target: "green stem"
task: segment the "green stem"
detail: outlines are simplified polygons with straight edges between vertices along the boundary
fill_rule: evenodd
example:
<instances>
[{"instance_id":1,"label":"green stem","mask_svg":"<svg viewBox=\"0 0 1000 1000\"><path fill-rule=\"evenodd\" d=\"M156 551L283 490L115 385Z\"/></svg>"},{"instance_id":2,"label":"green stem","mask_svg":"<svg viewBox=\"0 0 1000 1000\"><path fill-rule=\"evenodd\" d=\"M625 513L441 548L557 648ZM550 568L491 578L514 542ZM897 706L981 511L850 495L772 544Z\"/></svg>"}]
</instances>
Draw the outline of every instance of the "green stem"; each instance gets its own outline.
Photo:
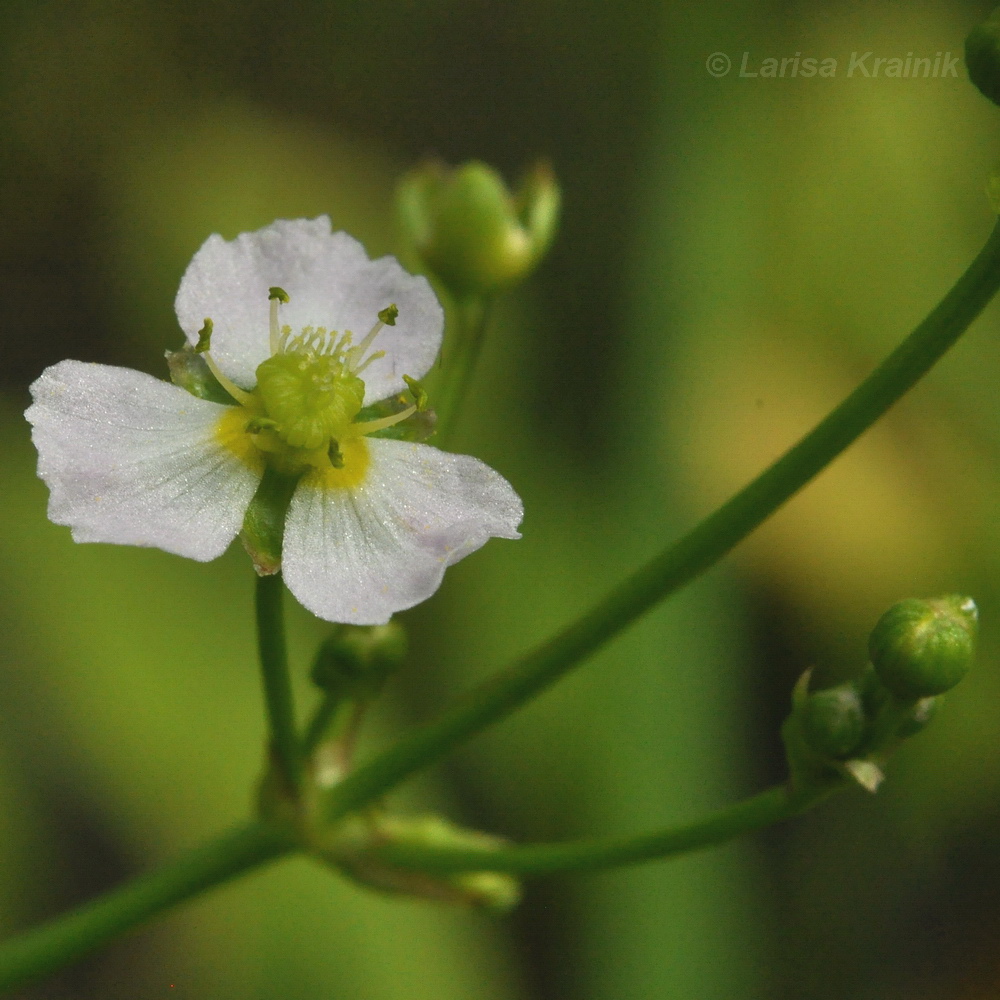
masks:
<instances>
[{"instance_id":1,"label":"green stem","mask_svg":"<svg viewBox=\"0 0 1000 1000\"><path fill-rule=\"evenodd\" d=\"M769 468L688 533L631 576L566 629L462 697L436 721L412 732L331 790L326 805L328 817L338 817L379 796L411 774L432 763L482 729L508 715L549 686L662 600L717 562L850 445L912 387L958 339L1000 287L1000 221L979 254L940 303L855 391Z\"/></svg>"},{"instance_id":2,"label":"green stem","mask_svg":"<svg viewBox=\"0 0 1000 1000\"><path fill-rule=\"evenodd\" d=\"M296 727L293 698L288 667L283 615L283 582L280 574L257 576L256 593L256 621L263 687L270 732L269 748L275 768L284 780L287 789L294 798L301 786L302 762Z\"/></svg>"},{"instance_id":3,"label":"green stem","mask_svg":"<svg viewBox=\"0 0 1000 1000\"><path fill-rule=\"evenodd\" d=\"M707 848L798 815L848 785L842 781L821 790L793 796L786 785L777 786L688 824L638 836L584 839L562 843L549 843L493 848L456 848L393 844L380 846L373 851L381 860L397 866L437 875L465 871L494 871L520 875L540 875L561 872L594 870L631 865Z\"/></svg>"},{"instance_id":4,"label":"green stem","mask_svg":"<svg viewBox=\"0 0 1000 1000\"><path fill-rule=\"evenodd\" d=\"M436 443L441 444L453 431L454 423L460 410L476 367L492 309L492 299L474 297L456 302L452 313L456 328L449 344L445 348L445 378L439 392L438 399L432 400L437 416L437 426Z\"/></svg>"},{"instance_id":5,"label":"green stem","mask_svg":"<svg viewBox=\"0 0 1000 1000\"><path fill-rule=\"evenodd\" d=\"M338 709L342 703L342 699L339 695L325 692L312 718L308 724L301 743L303 756L308 757L317 747L326 734L334 720Z\"/></svg>"},{"instance_id":6,"label":"green stem","mask_svg":"<svg viewBox=\"0 0 1000 1000\"><path fill-rule=\"evenodd\" d=\"M171 862L156 871L140 877L42 926L8 940L0 946L0 991L5 992L54 971L139 925L155 915L208 889L219 885L248 870L262 865L292 850L292 846L277 831L258 823L252 823L233 830Z\"/></svg>"}]
</instances>

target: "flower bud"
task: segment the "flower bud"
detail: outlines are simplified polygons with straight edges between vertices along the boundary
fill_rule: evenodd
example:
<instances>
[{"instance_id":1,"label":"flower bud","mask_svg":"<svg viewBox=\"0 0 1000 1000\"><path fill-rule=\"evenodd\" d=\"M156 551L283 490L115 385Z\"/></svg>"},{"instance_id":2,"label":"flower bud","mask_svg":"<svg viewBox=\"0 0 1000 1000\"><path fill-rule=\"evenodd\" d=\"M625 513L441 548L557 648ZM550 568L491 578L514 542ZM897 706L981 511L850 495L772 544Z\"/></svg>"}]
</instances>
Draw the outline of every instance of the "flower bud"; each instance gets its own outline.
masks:
<instances>
[{"instance_id":1,"label":"flower bud","mask_svg":"<svg viewBox=\"0 0 1000 1000\"><path fill-rule=\"evenodd\" d=\"M967 674L972 662L978 612L973 599L956 595L927 600L909 599L897 603L880 618L869 638L869 653L876 672L883 685L899 700L911 701L943 693L956 685Z\"/></svg>"},{"instance_id":2,"label":"flower bud","mask_svg":"<svg viewBox=\"0 0 1000 1000\"><path fill-rule=\"evenodd\" d=\"M456 299L493 294L525 278L542 257L554 234L561 196L550 167L541 163L530 173L517 192L512 195L497 172L485 164L473 161L453 169L432 161L408 173L400 183L397 197L404 236L428 273L437 279Z\"/></svg>"},{"instance_id":3,"label":"flower bud","mask_svg":"<svg viewBox=\"0 0 1000 1000\"><path fill-rule=\"evenodd\" d=\"M997 8L985 21L973 28L965 41L965 60L969 78L980 91L993 103L1000 105L1000 8Z\"/></svg>"},{"instance_id":4,"label":"flower bud","mask_svg":"<svg viewBox=\"0 0 1000 1000\"><path fill-rule=\"evenodd\" d=\"M331 836L315 845L319 854L345 874L362 884L385 892L406 894L416 897L483 908L498 913L509 912L520 900L520 885L515 877L501 872L485 871L466 871L450 873L437 873L395 863L392 859L394 850L421 849L494 849L506 845L503 839L483 832L461 828L436 815L407 817L372 814L342 820L331 832Z\"/></svg>"},{"instance_id":5,"label":"flower bud","mask_svg":"<svg viewBox=\"0 0 1000 1000\"><path fill-rule=\"evenodd\" d=\"M341 625L323 642L313 663L311 678L318 687L338 697L356 700L367 700L377 695L388 677L404 660L407 646L405 631L398 623L391 621L385 625L371 626Z\"/></svg>"},{"instance_id":6,"label":"flower bud","mask_svg":"<svg viewBox=\"0 0 1000 1000\"><path fill-rule=\"evenodd\" d=\"M939 699L935 697L927 697L919 700L911 706L897 730L896 735L899 739L907 739L922 731L929 723L937 711Z\"/></svg>"},{"instance_id":7,"label":"flower bud","mask_svg":"<svg viewBox=\"0 0 1000 1000\"><path fill-rule=\"evenodd\" d=\"M852 683L839 686L811 693L800 707L802 732L806 743L811 749L824 756L845 760L859 747L865 734L866 720L861 697Z\"/></svg>"}]
</instances>

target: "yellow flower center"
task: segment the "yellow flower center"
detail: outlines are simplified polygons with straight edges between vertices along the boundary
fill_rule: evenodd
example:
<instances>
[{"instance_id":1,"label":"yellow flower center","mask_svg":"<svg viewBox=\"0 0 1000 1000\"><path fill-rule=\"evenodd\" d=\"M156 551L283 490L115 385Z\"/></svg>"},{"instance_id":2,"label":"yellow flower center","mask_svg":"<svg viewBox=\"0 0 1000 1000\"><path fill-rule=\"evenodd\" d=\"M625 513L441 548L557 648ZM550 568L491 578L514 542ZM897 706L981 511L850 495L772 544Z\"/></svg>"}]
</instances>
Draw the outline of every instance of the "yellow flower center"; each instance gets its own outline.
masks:
<instances>
[{"instance_id":1,"label":"yellow flower center","mask_svg":"<svg viewBox=\"0 0 1000 1000\"><path fill-rule=\"evenodd\" d=\"M393 305L379 313L379 320L357 346L350 331L340 334L321 328L307 327L297 334L278 323L278 304L289 300L281 289L271 288L271 356L257 367L257 387L249 392L238 388L220 372L208 352L212 324L207 320L198 348L220 383L238 404L220 418L215 432L218 441L247 464L262 469L265 463L283 474L296 476L312 471L327 488L354 488L364 481L369 465L369 452L364 436L408 418L417 407L410 407L389 417L363 422L355 421L364 404L365 386L359 374L385 352L367 352L384 325L394 325L398 312Z\"/></svg>"}]
</instances>

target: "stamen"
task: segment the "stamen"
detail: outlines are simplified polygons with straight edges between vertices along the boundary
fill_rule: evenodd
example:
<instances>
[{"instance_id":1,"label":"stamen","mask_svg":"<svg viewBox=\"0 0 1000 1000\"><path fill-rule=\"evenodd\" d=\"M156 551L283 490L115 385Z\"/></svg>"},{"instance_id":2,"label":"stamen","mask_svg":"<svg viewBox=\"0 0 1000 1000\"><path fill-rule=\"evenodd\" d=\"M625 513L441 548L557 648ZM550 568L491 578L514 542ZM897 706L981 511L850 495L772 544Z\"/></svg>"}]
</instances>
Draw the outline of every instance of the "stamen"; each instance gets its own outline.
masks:
<instances>
[{"instance_id":1,"label":"stamen","mask_svg":"<svg viewBox=\"0 0 1000 1000\"><path fill-rule=\"evenodd\" d=\"M357 375L374 357L367 359L364 363L359 365L365 353L384 326L394 326L399 313L398 306L391 304L378 312L378 321L360 343L345 351L345 364L348 370ZM383 352L378 356L385 356Z\"/></svg>"},{"instance_id":2,"label":"stamen","mask_svg":"<svg viewBox=\"0 0 1000 1000\"><path fill-rule=\"evenodd\" d=\"M279 352L279 339L280 333L278 319L279 303L289 303L289 296L284 290L277 286L269 287L270 313L270 346L272 355Z\"/></svg>"},{"instance_id":3,"label":"stamen","mask_svg":"<svg viewBox=\"0 0 1000 1000\"><path fill-rule=\"evenodd\" d=\"M345 352L345 362L348 369L353 372L357 370L356 365L361 359L365 352L372 343L385 324L379 320L361 342L356 346L352 347Z\"/></svg>"},{"instance_id":4,"label":"stamen","mask_svg":"<svg viewBox=\"0 0 1000 1000\"><path fill-rule=\"evenodd\" d=\"M221 372L209 352L205 351L202 356L213 375L225 391L238 403L246 407L256 408L256 401L254 396L238 387Z\"/></svg>"},{"instance_id":5,"label":"stamen","mask_svg":"<svg viewBox=\"0 0 1000 1000\"><path fill-rule=\"evenodd\" d=\"M418 411L416 405L412 405L396 414L370 421L353 423L350 427L351 436L364 436L395 425L405 420Z\"/></svg>"},{"instance_id":6,"label":"stamen","mask_svg":"<svg viewBox=\"0 0 1000 1000\"><path fill-rule=\"evenodd\" d=\"M386 352L384 351L378 351L372 353L362 364L353 370L353 374L357 376L367 368L372 362L385 356Z\"/></svg>"},{"instance_id":7,"label":"stamen","mask_svg":"<svg viewBox=\"0 0 1000 1000\"><path fill-rule=\"evenodd\" d=\"M254 398L229 380L219 369L210 353L210 346L214 325L210 318L206 318L199 334L199 339L194 351L201 355L209 369L224 390L237 402L245 406L253 404Z\"/></svg>"}]
</instances>

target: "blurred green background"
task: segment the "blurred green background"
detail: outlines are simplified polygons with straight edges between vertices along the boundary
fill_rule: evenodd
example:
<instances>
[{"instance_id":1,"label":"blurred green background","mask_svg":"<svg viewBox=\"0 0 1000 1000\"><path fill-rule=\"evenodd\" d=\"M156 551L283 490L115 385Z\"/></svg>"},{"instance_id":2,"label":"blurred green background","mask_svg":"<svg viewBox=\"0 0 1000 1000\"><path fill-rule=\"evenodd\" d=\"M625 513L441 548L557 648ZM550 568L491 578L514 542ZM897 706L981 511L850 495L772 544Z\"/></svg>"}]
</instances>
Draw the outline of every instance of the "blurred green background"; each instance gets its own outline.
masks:
<instances>
[{"instance_id":1,"label":"blurred green background","mask_svg":"<svg viewBox=\"0 0 1000 1000\"><path fill-rule=\"evenodd\" d=\"M1000 115L963 79L847 79L850 53L952 55L988 7L938 3L600 3L383 0L377 3L8 2L0 16L0 250L4 294L0 410L0 932L49 917L246 816L264 732L251 627L252 573L239 546L207 567L149 550L73 545L66 529L49 525L23 413L31 380L62 357L127 365L165 377L162 353L181 341L171 305L185 264L211 231L230 237L278 218L328 214L376 254L399 251L391 198L395 178L423 155L490 161L511 177L540 155L551 158L566 192L563 229L543 270L502 307L457 444L507 475L526 501L523 541L493 543L451 571L436 599L404 616L416 651L370 735L369 750L547 634L744 482L820 417L929 309L963 269L992 226L982 187L997 156ZM25 998L346 998L362 1000L612 1000L748 998L985 998L1000 995L1000 757L997 753L1000 433L998 309L992 307L924 385L719 568L635 627L544 698L393 798L400 807L440 807L457 820L525 840L633 831L694 817L783 776L778 729L794 678L810 665L831 679L861 668L868 629L894 599L956 590L976 595L983 613L980 665L928 732L900 753L878 798L847 796L792 824L710 853L632 870L531 882L522 908L503 920L365 893L302 859L278 864L193 903L21 996ZM743 55L836 57L835 79L740 78ZM291 624L303 699L305 666L323 627L299 612ZM710 52L727 52L735 68L717 79L704 66Z\"/></svg>"}]
</instances>

